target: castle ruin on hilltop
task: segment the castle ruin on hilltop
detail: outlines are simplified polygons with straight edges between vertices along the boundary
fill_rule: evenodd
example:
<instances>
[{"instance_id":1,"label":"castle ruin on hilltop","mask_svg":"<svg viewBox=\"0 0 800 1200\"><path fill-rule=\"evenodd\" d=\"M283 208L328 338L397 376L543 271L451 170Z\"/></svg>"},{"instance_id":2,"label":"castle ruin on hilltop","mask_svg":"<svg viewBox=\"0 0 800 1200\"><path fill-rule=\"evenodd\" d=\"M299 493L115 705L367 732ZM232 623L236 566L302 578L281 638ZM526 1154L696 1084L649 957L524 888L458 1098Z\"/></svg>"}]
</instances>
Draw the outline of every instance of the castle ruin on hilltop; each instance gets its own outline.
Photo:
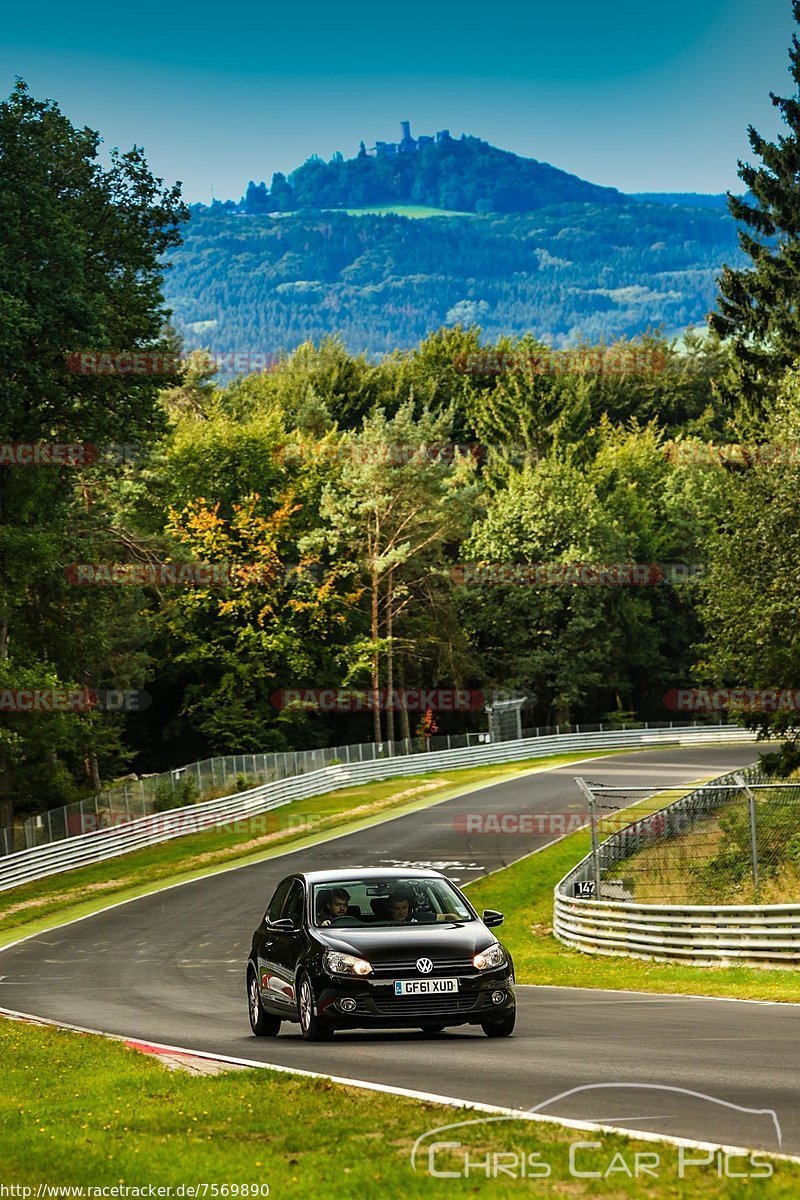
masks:
<instances>
[{"instance_id":1,"label":"castle ruin on hilltop","mask_svg":"<svg viewBox=\"0 0 800 1200\"><path fill-rule=\"evenodd\" d=\"M360 143L359 156L387 157L399 154L412 153L430 143L448 141L450 137L449 129L438 131L435 136L423 135L415 139L411 134L409 121L401 121L401 130L402 136L399 142L390 142L376 141L375 146L367 149L362 139Z\"/></svg>"}]
</instances>

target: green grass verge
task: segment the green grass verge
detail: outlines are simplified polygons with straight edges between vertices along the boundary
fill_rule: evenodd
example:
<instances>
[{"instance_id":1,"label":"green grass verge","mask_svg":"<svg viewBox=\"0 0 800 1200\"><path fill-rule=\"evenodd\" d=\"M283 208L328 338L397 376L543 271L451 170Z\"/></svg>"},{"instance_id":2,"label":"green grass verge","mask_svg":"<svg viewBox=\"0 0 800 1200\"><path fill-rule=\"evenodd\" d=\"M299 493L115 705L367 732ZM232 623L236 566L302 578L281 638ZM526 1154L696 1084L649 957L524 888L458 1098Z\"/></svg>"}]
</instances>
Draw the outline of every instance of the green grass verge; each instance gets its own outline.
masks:
<instances>
[{"instance_id":1,"label":"green grass verge","mask_svg":"<svg viewBox=\"0 0 800 1200\"><path fill-rule=\"evenodd\" d=\"M333 212L343 211L348 215L358 216L363 215L395 215L408 217L414 219L434 217L474 217L475 213L453 210L444 210L422 205L402 205L386 206L379 205L354 208L326 210Z\"/></svg>"},{"instance_id":2,"label":"green grass verge","mask_svg":"<svg viewBox=\"0 0 800 1200\"><path fill-rule=\"evenodd\" d=\"M18 938L90 913L111 903L144 895L174 883L190 880L239 864L255 862L328 838L357 830L386 819L418 810L431 804L534 769L547 770L560 765L601 756L594 752L536 758L512 764L498 764L403 777L343 789L304 801L297 801L263 815L264 832L243 821L242 826L187 835L112 859L19 886L0 893L0 947ZM603 751L603 756L625 751Z\"/></svg>"},{"instance_id":3,"label":"green grass verge","mask_svg":"<svg viewBox=\"0 0 800 1200\"><path fill-rule=\"evenodd\" d=\"M469 898L478 909L496 908L507 916L500 935L513 957L518 983L601 989L618 989L677 994L687 993L732 998L800 1002L800 976L795 968L788 970L745 967L700 967L677 963L657 963L635 958L588 954L561 944L552 934L553 890L557 882L591 850L589 831L578 831L506 868L467 885ZM665 796L651 797L630 809L631 819L664 806Z\"/></svg>"},{"instance_id":4,"label":"green grass verge","mask_svg":"<svg viewBox=\"0 0 800 1200\"><path fill-rule=\"evenodd\" d=\"M514 1121L474 1125L436 1136L469 1147L473 1164L500 1152L535 1154L551 1169L548 1179L488 1178L479 1168L464 1179L464 1151L440 1151L433 1160L436 1171L462 1171L462 1178L432 1178L425 1153L414 1173L409 1157L416 1138L442 1125L473 1119L481 1114L259 1069L202 1077L166 1071L161 1064L120 1044L96 1037L0 1019L0 1060L3 1064L0 1117L4 1137L0 1184L36 1188L40 1184L82 1187L171 1187L205 1184L242 1196L241 1185L267 1185L274 1200L324 1196L326 1200L356 1197L372 1200L518 1193L575 1200L633 1195L663 1200L674 1197L736 1200L752 1194L752 1181L720 1178L716 1162L687 1170L685 1179L678 1178L679 1149L612 1135L564 1129L549 1124ZM800 1193L800 1165L778 1161L770 1180L759 1180L758 1194L788 1200ZM580 1142L599 1142L599 1148L575 1151L578 1170L610 1172L607 1178L581 1179L569 1174L569 1147ZM657 1177L632 1180L636 1152L658 1158ZM483 1060L490 1061L493 1046L487 1042ZM736 1159L732 1169L743 1171L743 1159Z\"/></svg>"}]
</instances>

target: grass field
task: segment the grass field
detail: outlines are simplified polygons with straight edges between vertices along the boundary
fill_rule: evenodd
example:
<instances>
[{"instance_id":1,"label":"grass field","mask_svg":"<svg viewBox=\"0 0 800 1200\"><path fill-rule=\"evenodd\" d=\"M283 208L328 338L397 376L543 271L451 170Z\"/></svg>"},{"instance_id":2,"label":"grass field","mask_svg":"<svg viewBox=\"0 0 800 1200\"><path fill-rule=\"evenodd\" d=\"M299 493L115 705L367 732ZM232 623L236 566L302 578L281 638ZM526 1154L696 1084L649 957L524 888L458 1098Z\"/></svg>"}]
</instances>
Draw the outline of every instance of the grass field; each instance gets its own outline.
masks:
<instances>
[{"instance_id":1,"label":"grass field","mask_svg":"<svg viewBox=\"0 0 800 1200\"><path fill-rule=\"evenodd\" d=\"M439 1150L429 1161L426 1141L414 1172L409 1158L416 1139L440 1126L477 1119L482 1114L260 1069L203 1077L167 1071L159 1062L106 1039L0 1019L0 1060L3 1064L0 1117L3 1139L0 1184L34 1189L43 1184L83 1187L207 1186L206 1196L272 1196L274 1200L319 1197L331 1200L526 1195L571 1200L644 1195L650 1200L738 1200L754 1193L780 1200L793 1200L800 1192L800 1165L776 1161L771 1179L721 1179L718 1163L686 1169L679 1179L679 1150L668 1145L648 1143L618 1135L571 1130L540 1122L507 1121L478 1124L436 1135L435 1141L460 1141L462 1149ZM513 1178L508 1166L521 1155L536 1155L537 1171L550 1170L548 1178ZM575 1148L576 1169L600 1173L601 1178L579 1178L569 1172L570 1144L597 1142L597 1148ZM633 1179L636 1153L645 1154L655 1176ZM487 1177L486 1154L489 1174L503 1151L507 1154L498 1178ZM432 1177L429 1164L438 1172L453 1171L457 1178ZM493 1046L487 1041L484 1060L488 1070ZM747 1164L736 1158L733 1168L741 1172ZM469 1169L464 1150L469 1149L473 1165Z\"/></svg>"},{"instance_id":2,"label":"grass field","mask_svg":"<svg viewBox=\"0 0 800 1200\"><path fill-rule=\"evenodd\" d=\"M433 217L474 217L474 213L451 210L444 210L422 205L411 205L381 206L368 206L338 210L326 210L330 211L342 211L352 216L369 215L383 216L388 215L397 215L417 219Z\"/></svg>"},{"instance_id":3,"label":"grass field","mask_svg":"<svg viewBox=\"0 0 800 1200\"><path fill-rule=\"evenodd\" d=\"M254 862L315 841L360 828L389 817L409 813L446 798L537 768L546 769L600 755L589 752L532 759L517 763L477 767L398 778L347 788L305 801L294 802L268 813L241 826L187 835L115 858L0 892L0 947L16 938L89 913L112 902L143 895L173 883L194 878L240 863Z\"/></svg>"},{"instance_id":4,"label":"grass field","mask_svg":"<svg viewBox=\"0 0 800 1200\"><path fill-rule=\"evenodd\" d=\"M698 822L687 832L663 842L657 842L622 862L608 877L628 878L632 882L635 899L641 903L721 905L782 904L800 902L800 839L794 807L783 804L772 806L763 801L757 803L759 879L757 888L752 877L749 816L746 805L738 804Z\"/></svg>"}]
</instances>

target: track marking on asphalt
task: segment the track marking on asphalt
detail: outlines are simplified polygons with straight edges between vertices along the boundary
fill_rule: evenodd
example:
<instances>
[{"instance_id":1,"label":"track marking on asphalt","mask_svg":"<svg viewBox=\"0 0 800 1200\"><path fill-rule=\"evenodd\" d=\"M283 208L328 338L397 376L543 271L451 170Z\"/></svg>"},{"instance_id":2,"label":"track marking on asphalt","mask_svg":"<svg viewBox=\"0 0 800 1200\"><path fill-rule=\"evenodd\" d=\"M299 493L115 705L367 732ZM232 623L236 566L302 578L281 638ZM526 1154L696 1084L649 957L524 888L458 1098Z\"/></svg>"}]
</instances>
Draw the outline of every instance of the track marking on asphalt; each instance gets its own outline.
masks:
<instances>
[{"instance_id":1,"label":"track marking on asphalt","mask_svg":"<svg viewBox=\"0 0 800 1200\"><path fill-rule=\"evenodd\" d=\"M135 1049L147 1046L155 1053L186 1055L221 1063L267 1070L314 1079L324 1079L344 1086L406 1097L426 1102L535 1122L550 1124L563 1128L612 1134L624 1134L638 1140L704 1150L721 1150L728 1154L751 1154L752 1148L681 1138L657 1133L554 1116L524 1110L492 1105L434 1093L383 1084L233 1056L221 1055L137 1038L74 1025L0 1008L0 1015L12 1020L64 1029L74 1032L99 1036L128 1045ZM761 1151L776 1161L800 1163L800 1156Z\"/></svg>"},{"instance_id":2,"label":"track marking on asphalt","mask_svg":"<svg viewBox=\"0 0 800 1200\"><path fill-rule=\"evenodd\" d=\"M543 990L575 991L585 996L599 997L606 993L618 995L651 997L655 1001L686 999L716 1001L739 1004L781 1005L785 1007L797 1007L799 1002L746 999L731 997L717 997L700 994L682 993L656 994L632 989L601 989L581 988L569 985L551 985L517 984L516 987L528 987ZM152 892L112 903L90 913L72 919L43 932L50 933L56 930L66 929L72 925L135 902L140 899L159 894L218 875L256 865L253 861L237 864L217 870L211 870L207 874L167 885ZM474 791L485 790L531 775L550 773L588 762L601 762L605 764L611 756L602 754L595 757L582 759L572 763L555 764L549 767L539 767L491 782L470 790ZM55 946L59 945L59 941L49 941L40 933L32 933L0 947L0 955L7 951L28 941L40 941L42 945ZM562 834L514 861L514 865L564 840L570 834ZM450 800L456 800L471 793L467 791L435 802L424 810L428 811ZM352 835L352 831L321 839L312 845L319 845ZM283 855L275 855L274 858L283 857L309 849L308 844L285 851ZM409 814L405 813L386 818L373 824L380 825L401 819ZM481 878L487 878L508 868L502 865L494 871L485 873ZM680 785L690 788L699 781L694 780ZM689 764L689 769L694 769L695 764ZM721 743L708 743L711 747ZM31 1020L37 1020L35 1016L29 1015ZM613 755L616 760L623 756ZM701 782L711 776L704 776ZM468 887L470 881L463 886ZM608 761L609 768L613 765Z\"/></svg>"}]
</instances>

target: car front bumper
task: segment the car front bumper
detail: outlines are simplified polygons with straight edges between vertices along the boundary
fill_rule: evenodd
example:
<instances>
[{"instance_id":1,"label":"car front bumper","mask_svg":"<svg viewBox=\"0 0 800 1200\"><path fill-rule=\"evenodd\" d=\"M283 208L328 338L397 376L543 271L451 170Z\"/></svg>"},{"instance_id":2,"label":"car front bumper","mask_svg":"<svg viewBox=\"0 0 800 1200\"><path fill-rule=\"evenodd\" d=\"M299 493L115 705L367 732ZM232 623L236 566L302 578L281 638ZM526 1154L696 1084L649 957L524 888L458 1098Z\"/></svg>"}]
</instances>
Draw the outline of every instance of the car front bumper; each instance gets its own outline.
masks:
<instances>
[{"instance_id":1,"label":"car front bumper","mask_svg":"<svg viewBox=\"0 0 800 1200\"><path fill-rule=\"evenodd\" d=\"M516 1006L513 971L506 963L501 968L465 976L458 976L459 990L454 993L402 996L395 995L393 981L389 979L370 980L334 977L324 972L314 981L318 1015L337 1028L382 1027L418 1027L425 1024L440 1025L478 1024L507 1016Z\"/></svg>"}]
</instances>

